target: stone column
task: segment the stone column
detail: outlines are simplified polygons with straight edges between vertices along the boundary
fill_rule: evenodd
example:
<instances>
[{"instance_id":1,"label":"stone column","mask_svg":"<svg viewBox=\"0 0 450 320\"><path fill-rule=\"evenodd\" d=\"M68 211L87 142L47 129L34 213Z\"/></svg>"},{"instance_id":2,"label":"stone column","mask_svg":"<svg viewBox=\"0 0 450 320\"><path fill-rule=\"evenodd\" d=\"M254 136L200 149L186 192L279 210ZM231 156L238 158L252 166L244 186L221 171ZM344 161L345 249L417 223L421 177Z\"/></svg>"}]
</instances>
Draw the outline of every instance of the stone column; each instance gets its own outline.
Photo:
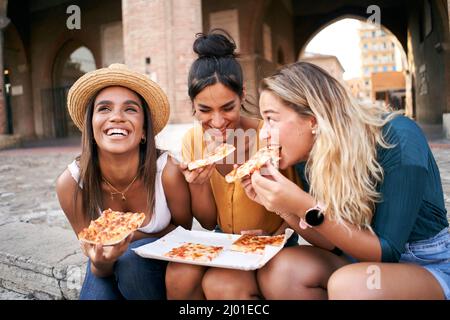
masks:
<instances>
[{"instance_id":1,"label":"stone column","mask_svg":"<svg viewBox=\"0 0 450 320\"><path fill-rule=\"evenodd\" d=\"M190 102L187 93L187 77L189 68L195 57L192 47L196 32L202 32L202 21L201 0L155 0L151 1L133 0L122 0L122 14L125 63L131 68L149 75L152 79L157 81L168 95L171 106L170 123L192 122Z\"/></svg>"},{"instance_id":2,"label":"stone column","mask_svg":"<svg viewBox=\"0 0 450 320\"><path fill-rule=\"evenodd\" d=\"M450 139L450 91L448 90L447 89L446 93L442 93L447 95L447 107L443 114L443 126L444 136L448 139ZM450 86L450 61L449 63L450 55L450 34L446 34L448 39L446 44L444 44L444 50L443 54L445 55L446 67L445 74L446 72L446 77L447 87ZM448 13L448 17L449 27L448 32L450 33L450 0L447 0Z\"/></svg>"},{"instance_id":3,"label":"stone column","mask_svg":"<svg viewBox=\"0 0 450 320\"><path fill-rule=\"evenodd\" d=\"M3 61L3 49L4 43L3 38L3 31L5 27L9 24L10 20L4 15L0 15L0 74L0 130L0 134L6 134L8 129L7 126L7 120L8 122L7 115L6 102L4 88L4 76L3 72L4 68Z\"/></svg>"}]
</instances>

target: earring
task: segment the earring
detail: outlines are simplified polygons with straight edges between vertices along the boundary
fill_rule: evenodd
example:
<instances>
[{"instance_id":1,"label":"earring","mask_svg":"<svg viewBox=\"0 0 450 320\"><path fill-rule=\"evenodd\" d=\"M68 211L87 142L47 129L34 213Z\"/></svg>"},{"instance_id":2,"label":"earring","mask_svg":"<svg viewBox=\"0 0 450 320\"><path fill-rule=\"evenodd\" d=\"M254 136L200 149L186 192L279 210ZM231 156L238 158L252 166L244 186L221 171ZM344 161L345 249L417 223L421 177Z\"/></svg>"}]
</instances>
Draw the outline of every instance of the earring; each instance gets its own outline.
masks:
<instances>
[{"instance_id":1,"label":"earring","mask_svg":"<svg viewBox=\"0 0 450 320\"><path fill-rule=\"evenodd\" d=\"M312 129L312 134L315 135L317 134L317 130L316 129Z\"/></svg>"},{"instance_id":2,"label":"earring","mask_svg":"<svg viewBox=\"0 0 450 320\"><path fill-rule=\"evenodd\" d=\"M146 143L146 138L145 136L142 140L141 138L141 142L139 143L144 144Z\"/></svg>"}]
</instances>

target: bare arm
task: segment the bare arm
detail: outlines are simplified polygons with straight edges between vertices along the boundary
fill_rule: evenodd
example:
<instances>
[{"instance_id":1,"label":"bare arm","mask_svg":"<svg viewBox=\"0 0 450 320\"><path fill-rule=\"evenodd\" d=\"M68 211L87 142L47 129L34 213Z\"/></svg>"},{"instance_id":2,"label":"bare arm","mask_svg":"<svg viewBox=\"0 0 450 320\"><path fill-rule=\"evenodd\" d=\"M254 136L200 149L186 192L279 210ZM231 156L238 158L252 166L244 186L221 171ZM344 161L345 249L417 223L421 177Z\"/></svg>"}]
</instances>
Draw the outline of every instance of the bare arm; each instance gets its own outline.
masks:
<instances>
[{"instance_id":1,"label":"bare arm","mask_svg":"<svg viewBox=\"0 0 450 320\"><path fill-rule=\"evenodd\" d=\"M303 218L306 211L317 203L315 199L279 173L273 166L267 165L268 168L274 180L262 177L257 171L252 177L252 184L259 199L264 206L269 210L277 212L291 213L297 216L297 218ZM305 230L309 232L315 231L324 239L341 249L355 258L362 261L371 261L376 262L381 261L381 245L378 237L368 230L361 230L354 226L349 224L339 224L329 219L325 214L325 220L320 226L316 227L312 230Z\"/></svg>"},{"instance_id":2,"label":"bare arm","mask_svg":"<svg viewBox=\"0 0 450 320\"><path fill-rule=\"evenodd\" d=\"M275 233L275 234L279 234L284 232L285 228L289 226L297 233L307 241L311 244L327 250L332 250L335 246L329 241L319 234L316 230L312 229L304 230L299 227L299 217L295 215L291 214L280 215L285 221ZM248 197L254 201L262 205L261 201L258 197L252 185L250 177L246 176L240 181Z\"/></svg>"},{"instance_id":3,"label":"bare arm","mask_svg":"<svg viewBox=\"0 0 450 320\"><path fill-rule=\"evenodd\" d=\"M187 229L191 229L193 218L191 208L191 199L189 186L177 165L173 162L171 157L169 156L167 163L163 171L162 177L162 181L167 202L170 211L172 215L172 222L175 226L180 225Z\"/></svg>"},{"instance_id":4,"label":"bare arm","mask_svg":"<svg viewBox=\"0 0 450 320\"><path fill-rule=\"evenodd\" d=\"M57 180L56 185L56 191L60 205L73 229L77 237L80 231L89 225L90 221L83 213L82 208L82 197L81 190L76 182L72 177L67 168ZM120 243L114 246L106 247L99 245L94 245L81 242L81 248L84 254L91 259L91 270L93 274L99 277L105 277L112 274L115 261L126 251L133 236L129 236ZM74 194L77 193L76 204L74 201Z\"/></svg>"},{"instance_id":5,"label":"bare arm","mask_svg":"<svg viewBox=\"0 0 450 320\"><path fill-rule=\"evenodd\" d=\"M194 216L205 229L213 230L217 223L216 205L210 183L210 178L214 169L214 164L190 171L185 163L180 163L179 167L185 179L188 183L191 196L191 208Z\"/></svg>"}]
</instances>

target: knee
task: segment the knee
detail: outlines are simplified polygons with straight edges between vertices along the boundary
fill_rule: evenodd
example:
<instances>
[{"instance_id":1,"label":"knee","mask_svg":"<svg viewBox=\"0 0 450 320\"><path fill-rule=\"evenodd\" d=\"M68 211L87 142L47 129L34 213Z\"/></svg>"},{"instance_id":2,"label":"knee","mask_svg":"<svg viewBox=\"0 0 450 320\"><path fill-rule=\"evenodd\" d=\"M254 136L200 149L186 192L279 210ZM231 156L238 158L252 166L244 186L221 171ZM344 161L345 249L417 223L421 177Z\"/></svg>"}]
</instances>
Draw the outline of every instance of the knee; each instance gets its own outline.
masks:
<instances>
[{"instance_id":1,"label":"knee","mask_svg":"<svg viewBox=\"0 0 450 320\"><path fill-rule=\"evenodd\" d=\"M247 299L252 295L249 291L250 288L247 287L246 284L239 280L239 277L235 277L227 275L227 271L218 270L210 269L204 276L202 280L202 287L205 297L209 300L224 300Z\"/></svg>"},{"instance_id":2,"label":"knee","mask_svg":"<svg viewBox=\"0 0 450 320\"><path fill-rule=\"evenodd\" d=\"M360 263L358 264L347 265L335 271L330 277L327 284L328 298L334 300L346 300L369 299L376 298L373 294L368 295L369 291L370 283L367 283L370 279L365 271L368 268L364 266L365 264ZM375 294L377 290L373 290Z\"/></svg>"},{"instance_id":3,"label":"knee","mask_svg":"<svg viewBox=\"0 0 450 320\"><path fill-rule=\"evenodd\" d=\"M198 266L186 264L178 263L169 263L166 271L165 282L167 293L168 299L190 299L197 290L197 289L201 287L201 283L204 272L204 268Z\"/></svg>"},{"instance_id":4,"label":"knee","mask_svg":"<svg viewBox=\"0 0 450 320\"><path fill-rule=\"evenodd\" d=\"M286 290L286 285L290 282L291 284L298 281L295 268L299 268L296 264L291 262L288 256L281 255L278 257L276 256L263 267L257 271L257 283L262 295L267 299L277 299L284 294L283 291ZM297 283L295 286L300 287Z\"/></svg>"}]
</instances>

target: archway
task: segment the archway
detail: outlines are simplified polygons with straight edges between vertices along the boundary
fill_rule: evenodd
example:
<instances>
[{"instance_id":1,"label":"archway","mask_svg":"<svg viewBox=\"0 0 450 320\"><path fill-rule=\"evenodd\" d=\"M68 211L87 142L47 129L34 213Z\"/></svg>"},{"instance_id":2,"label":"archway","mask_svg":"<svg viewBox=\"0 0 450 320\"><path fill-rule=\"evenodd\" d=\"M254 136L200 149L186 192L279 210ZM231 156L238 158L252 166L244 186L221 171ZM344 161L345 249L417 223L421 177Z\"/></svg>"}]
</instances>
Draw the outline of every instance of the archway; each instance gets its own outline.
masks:
<instances>
[{"instance_id":1,"label":"archway","mask_svg":"<svg viewBox=\"0 0 450 320\"><path fill-rule=\"evenodd\" d=\"M395 109L404 109L409 116L413 116L412 82L408 66L407 57L403 47L395 35L383 25L375 25L367 23L361 17L353 15L344 15L325 24L313 33L307 40L301 48L298 58L321 66L336 78L346 84L356 98L362 102L386 104Z\"/></svg>"},{"instance_id":2,"label":"archway","mask_svg":"<svg viewBox=\"0 0 450 320\"><path fill-rule=\"evenodd\" d=\"M34 119L31 98L32 91L31 86L29 62L23 40L16 26L12 22L3 30L4 38L4 44L3 51L4 63L3 78L5 86L5 100L7 115L8 134L17 134L23 137L32 137L34 134Z\"/></svg>"},{"instance_id":3,"label":"archway","mask_svg":"<svg viewBox=\"0 0 450 320\"><path fill-rule=\"evenodd\" d=\"M80 134L78 130L69 117L66 106L67 96L68 90L77 79L86 73L96 69L96 62L91 50L77 41L70 41L63 46L58 53L55 59L52 74L52 82L53 86L49 93L51 100L51 112L53 120L54 136L59 137L66 137Z\"/></svg>"}]
</instances>

